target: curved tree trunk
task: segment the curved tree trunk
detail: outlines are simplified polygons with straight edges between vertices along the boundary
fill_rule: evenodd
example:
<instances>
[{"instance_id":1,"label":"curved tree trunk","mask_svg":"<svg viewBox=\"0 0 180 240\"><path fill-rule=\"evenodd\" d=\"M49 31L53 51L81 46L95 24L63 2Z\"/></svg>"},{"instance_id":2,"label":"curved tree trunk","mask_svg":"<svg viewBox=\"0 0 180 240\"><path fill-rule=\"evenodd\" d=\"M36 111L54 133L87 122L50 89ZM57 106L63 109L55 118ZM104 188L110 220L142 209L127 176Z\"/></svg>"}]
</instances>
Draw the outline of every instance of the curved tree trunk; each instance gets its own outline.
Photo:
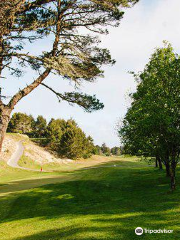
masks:
<instances>
[{"instance_id":1,"label":"curved tree trunk","mask_svg":"<svg viewBox=\"0 0 180 240\"><path fill-rule=\"evenodd\" d=\"M0 153L2 150L2 146L5 135L8 125L10 119L10 115L12 111L13 110L7 107L8 106L1 105L0 108Z\"/></svg>"}]
</instances>

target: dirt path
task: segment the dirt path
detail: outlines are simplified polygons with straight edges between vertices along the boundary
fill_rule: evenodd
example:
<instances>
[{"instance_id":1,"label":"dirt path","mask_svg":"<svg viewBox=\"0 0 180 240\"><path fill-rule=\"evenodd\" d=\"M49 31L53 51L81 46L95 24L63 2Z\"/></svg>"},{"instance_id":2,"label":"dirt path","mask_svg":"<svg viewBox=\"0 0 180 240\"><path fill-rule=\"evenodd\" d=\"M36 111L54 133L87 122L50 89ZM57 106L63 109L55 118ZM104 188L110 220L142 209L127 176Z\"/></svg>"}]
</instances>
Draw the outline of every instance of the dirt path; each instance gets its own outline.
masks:
<instances>
[{"instance_id":1,"label":"dirt path","mask_svg":"<svg viewBox=\"0 0 180 240\"><path fill-rule=\"evenodd\" d=\"M20 141L17 143L17 147L16 150L8 161L7 164L12 167L15 168L21 168L18 164L18 162L22 156L24 151L24 147L22 143L22 141Z\"/></svg>"},{"instance_id":2,"label":"dirt path","mask_svg":"<svg viewBox=\"0 0 180 240\"><path fill-rule=\"evenodd\" d=\"M22 167L18 165L18 162L22 156L24 152L24 147L22 143L23 143L23 141L19 141L17 144L17 146L16 150L9 160L8 161L7 163L10 167L17 168L25 170L34 171L41 171L39 170L35 170L27 168Z\"/></svg>"}]
</instances>

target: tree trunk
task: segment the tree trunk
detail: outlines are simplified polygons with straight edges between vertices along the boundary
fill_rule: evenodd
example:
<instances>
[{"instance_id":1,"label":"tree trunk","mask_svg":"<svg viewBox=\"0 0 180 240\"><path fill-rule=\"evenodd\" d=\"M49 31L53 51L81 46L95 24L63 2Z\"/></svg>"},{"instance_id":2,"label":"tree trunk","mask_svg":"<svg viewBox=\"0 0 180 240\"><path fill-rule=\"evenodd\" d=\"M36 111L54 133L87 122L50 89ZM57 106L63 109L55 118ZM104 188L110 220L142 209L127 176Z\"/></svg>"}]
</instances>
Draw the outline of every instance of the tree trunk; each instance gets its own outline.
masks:
<instances>
[{"instance_id":1,"label":"tree trunk","mask_svg":"<svg viewBox=\"0 0 180 240\"><path fill-rule=\"evenodd\" d=\"M163 169L162 162L160 157L157 158L157 159L160 171L161 170Z\"/></svg>"},{"instance_id":2,"label":"tree trunk","mask_svg":"<svg viewBox=\"0 0 180 240\"><path fill-rule=\"evenodd\" d=\"M176 185L175 180L175 173L176 165L174 160L172 160L171 167L171 189L172 191L175 190Z\"/></svg>"},{"instance_id":3,"label":"tree trunk","mask_svg":"<svg viewBox=\"0 0 180 240\"><path fill-rule=\"evenodd\" d=\"M176 184L175 179L176 181L175 177L176 169L176 153L175 148L174 146L172 154L171 167L171 189L172 191L175 190Z\"/></svg>"},{"instance_id":4,"label":"tree trunk","mask_svg":"<svg viewBox=\"0 0 180 240\"><path fill-rule=\"evenodd\" d=\"M171 189L172 191L175 190L176 185L175 182L175 173L171 173Z\"/></svg>"},{"instance_id":5,"label":"tree trunk","mask_svg":"<svg viewBox=\"0 0 180 240\"><path fill-rule=\"evenodd\" d=\"M170 171L170 167L169 162L170 161L166 162L165 167L166 165L166 176L169 177L171 176Z\"/></svg>"},{"instance_id":6,"label":"tree trunk","mask_svg":"<svg viewBox=\"0 0 180 240\"><path fill-rule=\"evenodd\" d=\"M155 162L155 166L157 169L158 165L158 158L156 156Z\"/></svg>"},{"instance_id":7,"label":"tree trunk","mask_svg":"<svg viewBox=\"0 0 180 240\"><path fill-rule=\"evenodd\" d=\"M9 108L3 105L1 105L0 108L0 153L2 150L2 146L5 135L8 125L10 119L10 115L12 110Z\"/></svg>"}]
</instances>

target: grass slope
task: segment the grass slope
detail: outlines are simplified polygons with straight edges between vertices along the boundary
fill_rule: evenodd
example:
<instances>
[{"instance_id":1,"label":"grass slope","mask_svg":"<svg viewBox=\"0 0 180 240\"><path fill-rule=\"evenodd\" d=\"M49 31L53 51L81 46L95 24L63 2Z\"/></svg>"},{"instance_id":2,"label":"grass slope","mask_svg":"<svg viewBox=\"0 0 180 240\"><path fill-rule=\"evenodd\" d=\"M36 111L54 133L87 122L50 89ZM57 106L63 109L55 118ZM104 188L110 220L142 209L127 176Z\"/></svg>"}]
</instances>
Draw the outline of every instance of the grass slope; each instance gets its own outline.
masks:
<instances>
[{"instance_id":1,"label":"grass slope","mask_svg":"<svg viewBox=\"0 0 180 240\"><path fill-rule=\"evenodd\" d=\"M100 168L81 168L74 164L74 170L72 164L64 169L59 167L57 172L47 173L34 172L12 169L1 163L0 173L0 240L63 240L67 239L74 240L109 239L121 239L125 240L136 239L178 239L180 235L180 187L173 193L169 193L169 179L166 179L165 173L147 165L146 163L139 162L134 158L116 158L110 157L106 163L101 163ZM134 232L136 227L155 229L174 229L174 234L144 234L141 236L136 236ZM112 167L115 163L118 167ZM98 167L98 160L95 165ZM85 162L81 167L86 166Z\"/></svg>"}]
</instances>

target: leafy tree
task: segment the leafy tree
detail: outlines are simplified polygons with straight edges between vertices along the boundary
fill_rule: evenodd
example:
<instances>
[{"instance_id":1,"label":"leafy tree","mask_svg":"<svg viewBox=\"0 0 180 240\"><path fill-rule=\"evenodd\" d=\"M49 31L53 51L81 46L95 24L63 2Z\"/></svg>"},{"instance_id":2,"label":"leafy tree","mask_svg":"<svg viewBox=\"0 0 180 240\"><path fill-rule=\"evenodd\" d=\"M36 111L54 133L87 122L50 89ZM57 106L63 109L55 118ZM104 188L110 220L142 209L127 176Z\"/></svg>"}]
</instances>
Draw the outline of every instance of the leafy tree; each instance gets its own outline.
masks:
<instances>
[{"instance_id":1,"label":"leafy tree","mask_svg":"<svg viewBox=\"0 0 180 240\"><path fill-rule=\"evenodd\" d=\"M93 142L93 138L90 136L86 137L88 138L85 137L83 141L84 142L83 153L83 158L86 158L84 159L91 157L92 153L93 155L95 151L94 143Z\"/></svg>"},{"instance_id":2,"label":"leafy tree","mask_svg":"<svg viewBox=\"0 0 180 240\"><path fill-rule=\"evenodd\" d=\"M72 119L66 121L62 119L51 119L51 120L48 125L47 130L48 145L47 146L52 150L56 152L62 157L67 157L73 159L82 158L80 157L86 158L90 157L94 152L94 147L93 140L90 136L86 137L85 133L79 128L76 122Z\"/></svg>"},{"instance_id":3,"label":"leafy tree","mask_svg":"<svg viewBox=\"0 0 180 240\"><path fill-rule=\"evenodd\" d=\"M29 136L39 138L32 140L44 147L46 147L50 150L57 152L60 156L64 157L68 157L74 159L83 157L84 158L89 158L95 151L93 140L91 136L86 137L85 133L78 126L76 122L72 119L66 121L62 119L53 119L47 124L46 119L42 116L38 116L36 120L31 116L21 113L14 113L9 123L8 128L8 132L19 133L27 134Z\"/></svg>"},{"instance_id":4,"label":"leafy tree","mask_svg":"<svg viewBox=\"0 0 180 240\"><path fill-rule=\"evenodd\" d=\"M49 147L53 150L58 151L59 145L60 142L63 134L64 129L66 125L66 121L62 119L51 119L51 120L48 125L47 130L47 137L49 140Z\"/></svg>"},{"instance_id":5,"label":"leafy tree","mask_svg":"<svg viewBox=\"0 0 180 240\"><path fill-rule=\"evenodd\" d=\"M34 126L34 130L33 132L35 137L39 138L44 137L46 137L47 131L47 123L46 119L42 116L38 116L35 122Z\"/></svg>"},{"instance_id":6,"label":"leafy tree","mask_svg":"<svg viewBox=\"0 0 180 240\"><path fill-rule=\"evenodd\" d=\"M100 146L98 145L96 145L94 149L94 154L97 155L102 155L103 154Z\"/></svg>"},{"instance_id":7,"label":"leafy tree","mask_svg":"<svg viewBox=\"0 0 180 240\"><path fill-rule=\"evenodd\" d=\"M103 71L101 67L104 64L113 64L114 62L107 49L98 48L99 39L91 33L107 34L106 26L118 26L120 20L123 16L123 12L124 8L131 7L137 0L65 0L16 0L12 1L6 0L0 0L0 76L1 80L5 77L5 73L8 72L15 76L22 77L23 69L29 67L35 71L38 76L34 81L22 89L13 96L6 105L3 101L4 96L0 95L0 149L1 151L3 139L10 119L10 114L18 102L30 93L41 84L49 90L56 94L59 100L65 100L72 104L76 103L89 112L103 108L103 104L98 101L95 96L89 96L85 94L76 92L68 93L59 93L55 91L49 86L43 83L46 78L52 74L60 75L64 79L74 82L75 86L79 86L83 80L85 81L92 82L98 77L103 76ZM41 54L34 54L26 49L27 43L31 44L31 50L34 45L39 44L38 40L47 38L52 45L50 50L44 49ZM52 43L51 39L54 39Z\"/></svg>"},{"instance_id":8,"label":"leafy tree","mask_svg":"<svg viewBox=\"0 0 180 240\"><path fill-rule=\"evenodd\" d=\"M33 117L30 115L29 115L22 113L14 113L9 123L7 132L17 133L28 134L32 132L34 127L35 122Z\"/></svg>"},{"instance_id":9,"label":"leafy tree","mask_svg":"<svg viewBox=\"0 0 180 240\"><path fill-rule=\"evenodd\" d=\"M132 104L126 115L122 127L119 132L125 146L126 150L133 154L137 154L145 156L156 157L158 161L163 162L166 167L166 171L171 178L171 188L175 190L175 179L176 167L179 160L180 148L180 141L179 143L180 135L180 89L180 58L174 51L171 45L165 42L165 47L156 49L149 62L146 66L143 72L136 76L138 83L137 92L132 95Z\"/></svg>"},{"instance_id":10,"label":"leafy tree","mask_svg":"<svg viewBox=\"0 0 180 240\"><path fill-rule=\"evenodd\" d=\"M84 133L77 125L73 120L68 120L63 134L61 138L61 140L59 144L59 148L58 152L61 156L66 157L73 159L75 159L83 157L88 157L88 155L91 151L92 139L90 138L87 139Z\"/></svg>"},{"instance_id":11,"label":"leafy tree","mask_svg":"<svg viewBox=\"0 0 180 240\"><path fill-rule=\"evenodd\" d=\"M102 153L106 155L106 156L110 156L111 152L111 149L109 147L108 148L104 142L101 147L101 149Z\"/></svg>"},{"instance_id":12,"label":"leafy tree","mask_svg":"<svg viewBox=\"0 0 180 240\"><path fill-rule=\"evenodd\" d=\"M111 147L111 152L113 155L120 156L121 155L121 151L120 147L113 147L112 149Z\"/></svg>"}]
</instances>

